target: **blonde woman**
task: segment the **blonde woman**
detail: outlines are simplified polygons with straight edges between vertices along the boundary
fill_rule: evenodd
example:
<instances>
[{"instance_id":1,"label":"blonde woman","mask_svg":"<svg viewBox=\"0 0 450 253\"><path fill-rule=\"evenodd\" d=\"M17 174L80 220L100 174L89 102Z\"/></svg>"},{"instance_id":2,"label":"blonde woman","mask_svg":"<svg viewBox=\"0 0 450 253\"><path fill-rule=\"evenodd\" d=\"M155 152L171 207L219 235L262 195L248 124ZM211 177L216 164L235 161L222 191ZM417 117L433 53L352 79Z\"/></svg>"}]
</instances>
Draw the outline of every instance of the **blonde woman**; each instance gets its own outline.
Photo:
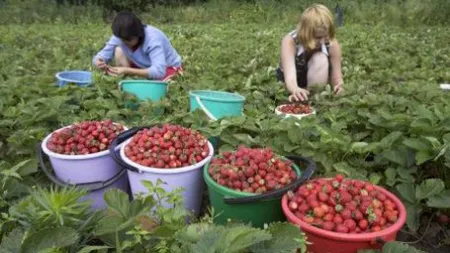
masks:
<instances>
[{"instance_id":1,"label":"blonde woman","mask_svg":"<svg viewBox=\"0 0 450 253\"><path fill-rule=\"evenodd\" d=\"M281 61L280 66L277 70L277 76L278 80L285 83L287 88L290 93L289 101L308 101L309 89L315 85L331 83L336 94L340 94L343 90L343 82L341 64L341 49L339 44L335 37L335 27L332 15L328 8L323 5L315 4L305 10L300 19L297 29L291 32L284 37L281 43Z\"/></svg>"}]
</instances>

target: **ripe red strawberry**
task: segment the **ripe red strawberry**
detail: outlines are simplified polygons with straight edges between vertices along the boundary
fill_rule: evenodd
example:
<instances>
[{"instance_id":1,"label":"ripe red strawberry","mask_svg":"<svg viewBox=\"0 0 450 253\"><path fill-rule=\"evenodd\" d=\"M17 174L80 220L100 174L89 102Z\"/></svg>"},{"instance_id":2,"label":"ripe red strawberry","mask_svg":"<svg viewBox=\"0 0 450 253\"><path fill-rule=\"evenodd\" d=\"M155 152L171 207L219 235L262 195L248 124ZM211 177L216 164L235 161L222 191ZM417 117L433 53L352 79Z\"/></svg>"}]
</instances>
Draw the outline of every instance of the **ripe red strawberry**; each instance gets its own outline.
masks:
<instances>
[{"instance_id":1,"label":"ripe red strawberry","mask_svg":"<svg viewBox=\"0 0 450 253\"><path fill-rule=\"evenodd\" d=\"M447 224L449 222L449 218L448 216L444 214L440 214L438 217L440 222L443 224Z\"/></svg>"},{"instance_id":2,"label":"ripe red strawberry","mask_svg":"<svg viewBox=\"0 0 450 253\"><path fill-rule=\"evenodd\" d=\"M330 231L333 231L335 226L335 224L333 222L329 221L324 221L323 224L323 229Z\"/></svg>"},{"instance_id":3,"label":"ripe red strawberry","mask_svg":"<svg viewBox=\"0 0 450 253\"><path fill-rule=\"evenodd\" d=\"M327 202L329 198L329 196L324 192L319 192L318 195L318 199L323 202Z\"/></svg>"},{"instance_id":4,"label":"ripe red strawberry","mask_svg":"<svg viewBox=\"0 0 450 253\"><path fill-rule=\"evenodd\" d=\"M365 230L368 228L368 221L365 219L363 219L359 221L358 225L360 228L360 229L364 231Z\"/></svg>"},{"instance_id":5,"label":"ripe red strawberry","mask_svg":"<svg viewBox=\"0 0 450 253\"><path fill-rule=\"evenodd\" d=\"M350 210L348 209L344 209L341 213L342 218L345 219L350 219L352 215Z\"/></svg>"},{"instance_id":6,"label":"ripe red strawberry","mask_svg":"<svg viewBox=\"0 0 450 253\"><path fill-rule=\"evenodd\" d=\"M336 232L341 233L347 233L349 232L349 228L345 226L342 224L338 224L336 227Z\"/></svg>"},{"instance_id":7,"label":"ripe red strawberry","mask_svg":"<svg viewBox=\"0 0 450 253\"><path fill-rule=\"evenodd\" d=\"M333 221L334 223L339 224L343 223L343 219L340 215L336 215L335 217L334 215Z\"/></svg>"},{"instance_id":8,"label":"ripe red strawberry","mask_svg":"<svg viewBox=\"0 0 450 253\"><path fill-rule=\"evenodd\" d=\"M347 219L343 221L345 222L342 224L348 228L350 232L355 230L356 228L356 224L354 220L350 218L351 219Z\"/></svg>"}]
</instances>

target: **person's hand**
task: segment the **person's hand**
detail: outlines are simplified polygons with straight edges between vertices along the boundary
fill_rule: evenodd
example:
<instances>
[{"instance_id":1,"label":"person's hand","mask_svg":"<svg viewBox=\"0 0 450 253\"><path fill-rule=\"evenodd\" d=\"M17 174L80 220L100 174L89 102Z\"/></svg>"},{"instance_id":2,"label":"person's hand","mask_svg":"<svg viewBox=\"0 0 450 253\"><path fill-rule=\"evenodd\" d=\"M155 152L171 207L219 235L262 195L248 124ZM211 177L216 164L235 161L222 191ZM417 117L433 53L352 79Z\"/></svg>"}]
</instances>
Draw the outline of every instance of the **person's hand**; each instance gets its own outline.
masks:
<instances>
[{"instance_id":1,"label":"person's hand","mask_svg":"<svg viewBox=\"0 0 450 253\"><path fill-rule=\"evenodd\" d=\"M343 83L342 81L340 82L336 85L335 85L333 89L335 94L338 95L342 93L344 89L343 88Z\"/></svg>"},{"instance_id":2,"label":"person's hand","mask_svg":"<svg viewBox=\"0 0 450 253\"><path fill-rule=\"evenodd\" d=\"M128 68L126 67L108 67L108 74L113 75L111 76L115 76L124 75L128 73Z\"/></svg>"},{"instance_id":3,"label":"person's hand","mask_svg":"<svg viewBox=\"0 0 450 253\"><path fill-rule=\"evenodd\" d=\"M98 58L100 59L97 59L96 64L97 67L101 70L106 70L108 67L104 60L102 58Z\"/></svg>"},{"instance_id":4,"label":"person's hand","mask_svg":"<svg viewBox=\"0 0 450 253\"><path fill-rule=\"evenodd\" d=\"M307 100L308 100L309 91L305 89L298 87L292 92L292 93L289 97L289 101L292 102L303 102Z\"/></svg>"}]
</instances>

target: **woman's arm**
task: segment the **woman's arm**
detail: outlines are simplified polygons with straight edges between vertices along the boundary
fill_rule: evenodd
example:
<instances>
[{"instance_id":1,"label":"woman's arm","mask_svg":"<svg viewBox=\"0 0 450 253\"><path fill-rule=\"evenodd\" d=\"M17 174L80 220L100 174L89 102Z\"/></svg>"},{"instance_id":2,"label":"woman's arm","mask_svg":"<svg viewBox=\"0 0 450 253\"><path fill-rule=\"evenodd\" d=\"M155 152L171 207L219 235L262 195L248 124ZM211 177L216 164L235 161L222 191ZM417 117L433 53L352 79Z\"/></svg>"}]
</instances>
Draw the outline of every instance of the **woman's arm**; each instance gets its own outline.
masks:
<instances>
[{"instance_id":1,"label":"woman's arm","mask_svg":"<svg viewBox=\"0 0 450 253\"><path fill-rule=\"evenodd\" d=\"M295 57L297 52L296 47L295 41L290 35L286 35L283 39L281 43L281 62L283 70L284 78L286 85L286 87L291 94L289 97L289 101L304 101L308 99L309 92L305 89L298 87L297 78L296 68L295 63Z\"/></svg>"},{"instance_id":2,"label":"woman's arm","mask_svg":"<svg viewBox=\"0 0 450 253\"><path fill-rule=\"evenodd\" d=\"M283 70L284 78L287 88L290 93L293 93L298 86L297 82L297 78L295 62L296 47L294 39L290 35L286 35L283 39L281 43L281 62Z\"/></svg>"},{"instance_id":3,"label":"woman's arm","mask_svg":"<svg viewBox=\"0 0 450 253\"><path fill-rule=\"evenodd\" d=\"M114 36L112 36L108 41L104 47L93 57L92 62L95 65L97 65L98 60L100 60L100 59L106 63L111 62L114 56L115 48L120 45L120 40Z\"/></svg>"},{"instance_id":4,"label":"woman's arm","mask_svg":"<svg viewBox=\"0 0 450 253\"><path fill-rule=\"evenodd\" d=\"M333 40L331 44L330 51L330 61L332 69L331 78L331 83L335 90L335 92L338 92L341 88L342 90L343 80L341 63L342 59L342 54L339 42L337 40Z\"/></svg>"}]
</instances>

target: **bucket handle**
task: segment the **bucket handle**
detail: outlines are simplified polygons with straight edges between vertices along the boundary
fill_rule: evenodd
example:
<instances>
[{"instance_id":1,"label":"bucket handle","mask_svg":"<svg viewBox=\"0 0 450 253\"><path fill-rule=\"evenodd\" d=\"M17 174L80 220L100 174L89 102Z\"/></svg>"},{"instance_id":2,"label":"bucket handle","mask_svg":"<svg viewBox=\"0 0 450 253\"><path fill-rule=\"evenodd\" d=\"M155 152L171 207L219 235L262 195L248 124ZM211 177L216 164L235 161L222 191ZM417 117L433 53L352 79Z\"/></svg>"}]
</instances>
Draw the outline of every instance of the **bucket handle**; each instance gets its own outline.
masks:
<instances>
[{"instance_id":1,"label":"bucket handle","mask_svg":"<svg viewBox=\"0 0 450 253\"><path fill-rule=\"evenodd\" d=\"M197 102L200 107L205 113L208 117L214 121L217 121L217 119L204 105L201 101L200 97L199 96L195 96L195 98Z\"/></svg>"},{"instance_id":2,"label":"bucket handle","mask_svg":"<svg viewBox=\"0 0 450 253\"><path fill-rule=\"evenodd\" d=\"M299 179L296 180L285 187L274 191L272 191L266 194L261 194L253 196L232 198L226 197L224 199L225 204L244 204L256 202L270 199L274 198L278 198L285 194L288 191L297 187L301 185L311 177L315 171L317 166L315 162L310 159L296 155L289 155L285 157L292 161L296 164L301 163L306 163L307 167Z\"/></svg>"},{"instance_id":3,"label":"bucket handle","mask_svg":"<svg viewBox=\"0 0 450 253\"><path fill-rule=\"evenodd\" d=\"M39 162L39 166L44 173L50 181L51 181L57 185L64 187L69 186L79 187L87 189L90 192L100 190L105 188L109 186L118 180L126 171L127 170L122 169L116 174L111 178L105 181L100 181L89 183L81 183L75 184L67 183L59 179L53 175L45 164L44 159L45 153L44 153L40 142L37 146L37 157Z\"/></svg>"},{"instance_id":4,"label":"bucket handle","mask_svg":"<svg viewBox=\"0 0 450 253\"><path fill-rule=\"evenodd\" d=\"M135 127L125 131L119 134L111 143L109 147L109 149L112 159L118 164L122 167L134 172L141 173L138 169L126 163L121 159L120 155L115 152L113 152L117 146L133 136L134 135L139 131L146 128L150 128L156 126L154 125L150 125L152 126Z\"/></svg>"}]
</instances>

